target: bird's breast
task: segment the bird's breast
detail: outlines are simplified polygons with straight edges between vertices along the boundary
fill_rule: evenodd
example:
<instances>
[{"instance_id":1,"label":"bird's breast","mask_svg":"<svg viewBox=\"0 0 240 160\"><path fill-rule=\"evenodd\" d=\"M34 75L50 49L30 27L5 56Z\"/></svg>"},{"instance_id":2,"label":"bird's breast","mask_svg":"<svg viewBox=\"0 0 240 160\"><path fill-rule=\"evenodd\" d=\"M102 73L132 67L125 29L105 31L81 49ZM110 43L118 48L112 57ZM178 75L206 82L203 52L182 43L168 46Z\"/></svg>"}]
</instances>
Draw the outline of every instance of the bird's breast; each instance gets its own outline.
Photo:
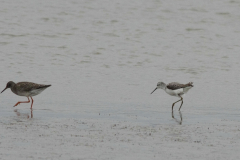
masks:
<instances>
[{"instance_id":1,"label":"bird's breast","mask_svg":"<svg viewBox=\"0 0 240 160\"><path fill-rule=\"evenodd\" d=\"M167 93L172 96L175 96L180 97L178 96L183 94L183 88L178 89L174 90L173 90L166 88L165 92L166 90L166 94Z\"/></svg>"}]
</instances>

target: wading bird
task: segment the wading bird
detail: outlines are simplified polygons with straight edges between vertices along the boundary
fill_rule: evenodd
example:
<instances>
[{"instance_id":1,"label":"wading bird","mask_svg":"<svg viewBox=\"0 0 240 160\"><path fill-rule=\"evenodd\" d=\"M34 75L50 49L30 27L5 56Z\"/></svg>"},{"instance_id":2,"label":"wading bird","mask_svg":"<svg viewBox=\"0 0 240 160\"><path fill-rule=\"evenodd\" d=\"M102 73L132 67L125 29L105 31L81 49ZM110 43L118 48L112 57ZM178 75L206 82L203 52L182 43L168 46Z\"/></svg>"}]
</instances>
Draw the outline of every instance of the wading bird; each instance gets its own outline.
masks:
<instances>
[{"instance_id":1,"label":"wading bird","mask_svg":"<svg viewBox=\"0 0 240 160\"><path fill-rule=\"evenodd\" d=\"M173 108L175 104L176 103L180 101L182 101L181 105L179 109L179 112L183 103L183 99L182 96L188 92L188 90L192 88L193 86L193 82L190 82L186 84L182 84L175 82L170 83L167 85L163 82L158 82L156 87L151 94L156 90L160 88L161 89L165 90L165 92L172 96L175 96L181 98L181 99L177 101L172 104L172 110L173 112Z\"/></svg>"},{"instance_id":2,"label":"wading bird","mask_svg":"<svg viewBox=\"0 0 240 160\"><path fill-rule=\"evenodd\" d=\"M28 99L28 101L17 102L13 107L14 107L21 103L29 103L30 101L29 96L32 100L31 107L32 110L33 101L34 102L32 98L32 96L35 96L41 93L42 91L51 86L52 85L35 84L37 83L27 82L20 82L15 84L14 82L10 81L9 81L6 86L6 87L1 93L5 91L6 89L11 88L12 92L16 94L16 95L23 96L27 97Z\"/></svg>"}]
</instances>

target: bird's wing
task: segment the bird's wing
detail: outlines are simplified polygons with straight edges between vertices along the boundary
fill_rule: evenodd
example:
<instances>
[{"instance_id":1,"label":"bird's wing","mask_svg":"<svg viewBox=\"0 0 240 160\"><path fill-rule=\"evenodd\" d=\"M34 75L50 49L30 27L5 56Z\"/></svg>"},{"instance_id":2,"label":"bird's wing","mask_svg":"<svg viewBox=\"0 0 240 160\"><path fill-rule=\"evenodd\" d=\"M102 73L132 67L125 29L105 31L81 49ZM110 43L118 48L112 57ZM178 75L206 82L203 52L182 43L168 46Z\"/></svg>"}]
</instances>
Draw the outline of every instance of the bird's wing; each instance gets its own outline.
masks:
<instances>
[{"instance_id":1,"label":"bird's wing","mask_svg":"<svg viewBox=\"0 0 240 160\"><path fill-rule=\"evenodd\" d=\"M169 83L167 86L168 89L174 90L178 89L183 88L184 84L182 84L175 82L171 82L173 83Z\"/></svg>"},{"instance_id":2,"label":"bird's wing","mask_svg":"<svg viewBox=\"0 0 240 160\"><path fill-rule=\"evenodd\" d=\"M173 83L169 83L167 86L168 89L174 90L187 87L189 86L193 87L192 83L193 85L193 82L190 82L186 84L182 84L175 82L171 82Z\"/></svg>"},{"instance_id":3,"label":"bird's wing","mask_svg":"<svg viewBox=\"0 0 240 160\"><path fill-rule=\"evenodd\" d=\"M48 86L50 85L35 84L37 83L27 82L20 82L16 84L16 86L20 92L21 91L28 92L33 90L43 88Z\"/></svg>"}]
</instances>

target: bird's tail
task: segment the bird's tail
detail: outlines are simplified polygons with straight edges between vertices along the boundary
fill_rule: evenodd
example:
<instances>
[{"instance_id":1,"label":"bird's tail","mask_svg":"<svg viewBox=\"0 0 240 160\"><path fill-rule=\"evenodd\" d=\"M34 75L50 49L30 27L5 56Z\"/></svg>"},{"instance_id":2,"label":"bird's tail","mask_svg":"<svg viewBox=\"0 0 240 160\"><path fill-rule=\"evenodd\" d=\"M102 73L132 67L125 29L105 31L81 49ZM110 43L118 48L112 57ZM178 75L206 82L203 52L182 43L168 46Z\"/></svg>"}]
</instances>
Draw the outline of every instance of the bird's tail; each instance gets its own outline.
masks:
<instances>
[{"instance_id":1,"label":"bird's tail","mask_svg":"<svg viewBox=\"0 0 240 160\"><path fill-rule=\"evenodd\" d=\"M190 82L186 85L189 86L193 87L193 82Z\"/></svg>"},{"instance_id":2,"label":"bird's tail","mask_svg":"<svg viewBox=\"0 0 240 160\"><path fill-rule=\"evenodd\" d=\"M46 88L52 86L50 85L43 85L41 86L40 86L36 89Z\"/></svg>"}]
</instances>

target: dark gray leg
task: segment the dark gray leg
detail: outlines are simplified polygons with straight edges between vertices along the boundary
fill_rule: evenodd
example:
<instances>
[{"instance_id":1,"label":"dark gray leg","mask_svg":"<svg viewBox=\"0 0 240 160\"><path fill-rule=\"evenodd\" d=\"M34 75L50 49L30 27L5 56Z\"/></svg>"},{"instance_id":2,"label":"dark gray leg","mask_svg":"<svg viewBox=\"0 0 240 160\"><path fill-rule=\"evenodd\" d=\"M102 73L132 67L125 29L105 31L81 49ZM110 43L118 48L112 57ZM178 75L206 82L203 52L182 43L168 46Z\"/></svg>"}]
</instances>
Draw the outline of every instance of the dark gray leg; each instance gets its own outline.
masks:
<instances>
[{"instance_id":1,"label":"dark gray leg","mask_svg":"<svg viewBox=\"0 0 240 160\"><path fill-rule=\"evenodd\" d=\"M181 126L182 122L182 116L181 111L179 111L180 119L180 121L174 117L174 114L172 110L172 118L176 120L175 121L179 123Z\"/></svg>"},{"instance_id":2,"label":"dark gray leg","mask_svg":"<svg viewBox=\"0 0 240 160\"><path fill-rule=\"evenodd\" d=\"M181 118L180 125L182 124L182 116L181 111L179 111L180 117Z\"/></svg>"},{"instance_id":3,"label":"dark gray leg","mask_svg":"<svg viewBox=\"0 0 240 160\"><path fill-rule=\"evenodd\" d=\"M182 102L180 107L179 110L179 112L183 103L183 98L179 95L181 98Z\"/></svg>"},{"instance_id":4,"label":"dark gray leg","mask_svg":"<svg viewBox=\"0 0 240 160\"><path fill-rule=\"evenodd\" d=\"M182 100L182 97L181 99L173 103L172 108L172 112L173 110L173 108L175 104L176 103Z\"/></svg>"}]
</instances>

